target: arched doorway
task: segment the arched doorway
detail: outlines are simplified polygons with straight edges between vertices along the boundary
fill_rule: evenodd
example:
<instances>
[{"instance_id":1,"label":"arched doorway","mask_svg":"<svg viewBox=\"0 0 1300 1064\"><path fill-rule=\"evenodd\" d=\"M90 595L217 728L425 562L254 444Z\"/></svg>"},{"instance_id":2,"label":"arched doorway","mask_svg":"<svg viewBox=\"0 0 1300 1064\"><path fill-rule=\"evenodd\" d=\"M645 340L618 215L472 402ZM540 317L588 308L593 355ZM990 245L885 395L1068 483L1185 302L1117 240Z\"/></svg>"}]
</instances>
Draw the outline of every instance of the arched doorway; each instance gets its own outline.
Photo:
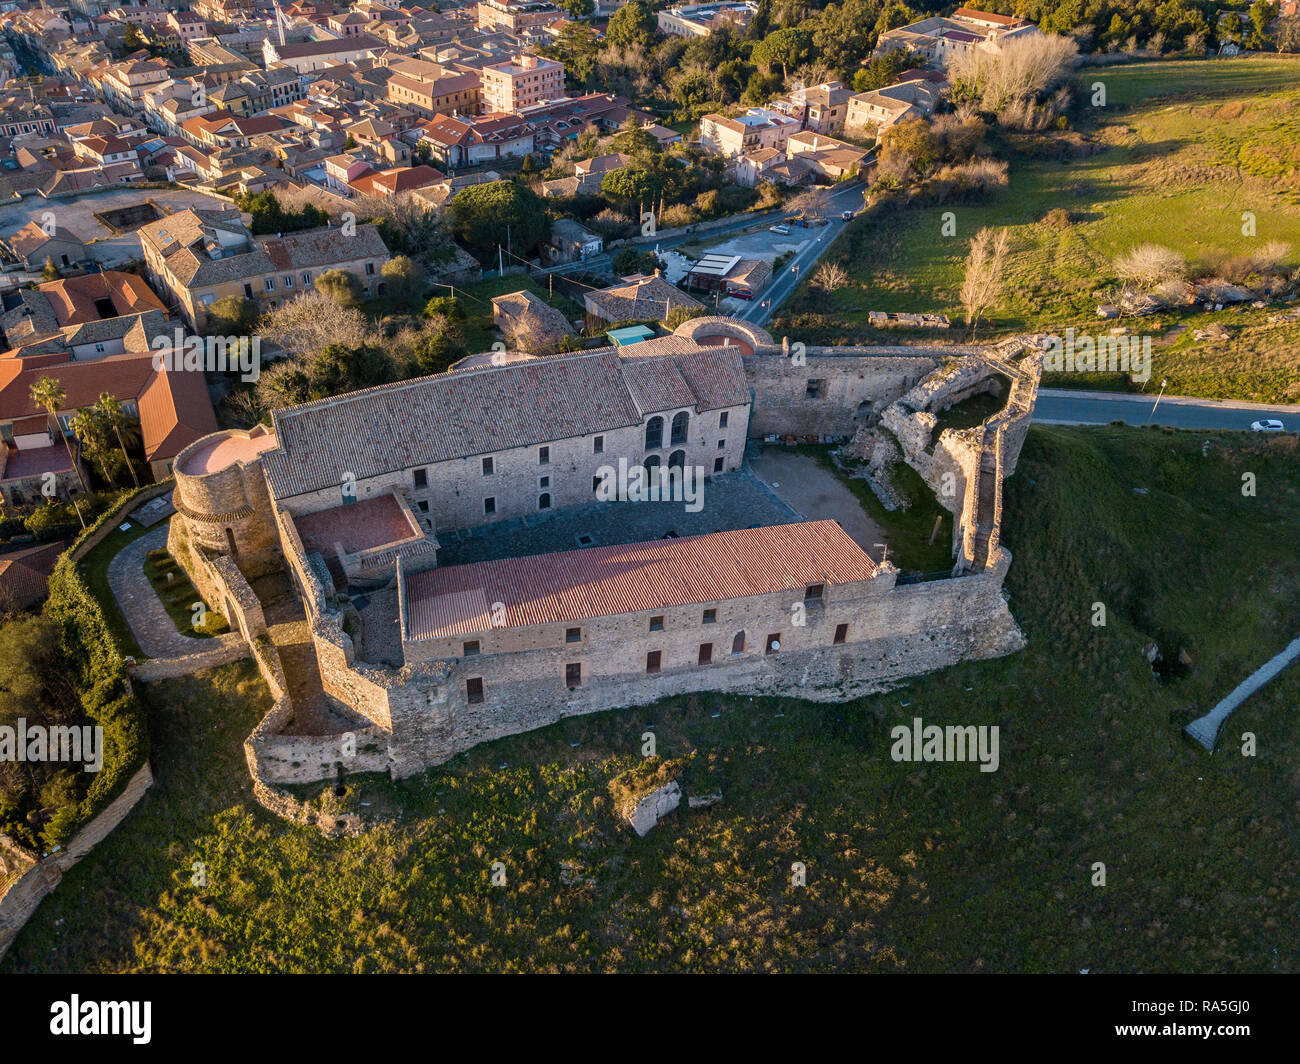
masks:
<instances>
[{"instance_id":1,"label":"arched doorway","mask_svg":"<svg viewBox=\"0 0 1300 1064\"><path fill-rule=\"evenodd\" d=\"M742 630L734 636L732 644L732 655L742 654L745 649L745 632Z\"/></svg>"}]
</instances>

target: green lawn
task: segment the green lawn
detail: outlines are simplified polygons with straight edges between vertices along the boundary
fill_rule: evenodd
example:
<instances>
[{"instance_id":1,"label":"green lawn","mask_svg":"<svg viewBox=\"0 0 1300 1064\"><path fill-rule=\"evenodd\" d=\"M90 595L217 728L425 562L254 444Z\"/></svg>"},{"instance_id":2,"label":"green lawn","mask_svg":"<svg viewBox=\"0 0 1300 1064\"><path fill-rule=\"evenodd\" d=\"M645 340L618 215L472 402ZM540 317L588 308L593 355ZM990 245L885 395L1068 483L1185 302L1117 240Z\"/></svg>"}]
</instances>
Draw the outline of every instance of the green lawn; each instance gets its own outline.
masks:
<instances>
[{"instance_id":1,"label":"green lawn","mask_svg":"<svg viewBox=\"0 0 1300 1064\"><path fill-rule=\"evenodd\" d=\"M1300 62L1263 58L1237 62L1169 62L1080 71L1080 84L1105 83L1109 106L1089 113L1083 129L1100 149L1094 153L1053 160L1029 142L1006 142L998 150L1012 161L1010 187L979 204L887 209L882 218L862 217L830 251L848 256L854 283L829 294L801 285L774 327L778 333L860 334L870 310L947 313L957 326L964 317L958 298L968 241L981 227L1009 227L1012 239L1004 297L991 313L992 333L1075 330L1095 334L1109 328L1094 316L1101 294L1114 280L1111 264L1118 255L1145 242L1174 247L1194 266L1214 273L1216 261L1247 254L1276 239L1289 245L1295 265L1300 258ZM1125 323L1153 340L1153 379L1169 378L1170 393L1300 403L1300 324L1268 324L1277 307L1241 312L1173 311ZM1217 320L1229 327L1232 336L1222 341L1196 342L1193 330ZM1052 383L1137 387L1118 377ZM1069 225L1054 225L1046 218L1055 208L1069 213ZM1192 326L1176 340L1161 341L1176 324ZM944 214L951 210L956 234L944 236ZM1243 235L1244 213L1254 216L1254 236Z\"/></svg>"},{"instance_id":2,"label":"green lawn","mask_svg":"<svg viewBox=\"0 0 1300 1064\"><path fill-rule=\"evenodd\" d=\"M1123 428L1033 428L1007 493L1004 542L1015 557L1007 583L1011 606L1030 643L1022 653L917 679L894 692L839 705L704 694L578 719L479 748L409 781L353 780L345 804L389 819L360 837L332 840L275 819L253 804L240 743L266 707L266 692L247 663L148 687L156 785L129 819L66 877L18 938L2 966L5 972L68 971L798 970L919 971L1300 971L1295 925L1300 876L1294 821L1300 670L1288 671L1235 713L1213 758L1185 738L1180 730L1300 632L1300 561L1293 544L1300 513L1300 455L1295 440ZM691 791L722 790L722 803L706 811L680 810L639 840L613 817L607 782L634 764L648 722L664 757L688 757ZM918 716L935 723L999 726L1001 768L985 775L969 764L905 764L890 760L890 728ZM1183 650L1193 663L1182 675L1154 676L1143 651L1153 640L1170 662ZM1258 756L1241 756L1239 735L1258 736ZM806 864L807 886L790 886L792 862ZM492 862L505 864L507 885L488 885ZM1106 864L1106 886L1091 886L1095 862ZM1096 601L1108 607L1105 627L1091 624ZM1256 495L1241 495L1243 473L1256 475Z\"/></svg>"},{"instance_id":3,"label":"green lawn","mask_svg":"<svg viewBox=\"0 0 1300 1064\"><path fill-rule=\"evenodd\" d=\"M186 574L168 554L160 558L147 557L144 566L145 574L179 633L194 638L209 638L229 630L229 626L221 615L211 610L206 611L206 623L199 628L193 625L193 606L201 601L201 597ZM167 575L172 573L172 582L168 582Z\"/></svg>"},{"instance_id":4,"label":"green lawn","mask_svg":"<svg viewBox=\"0 0 1300 1064\"><path fill-rule=\"evenodd\" d=\"M101 604L106 621L122 654L143 660L145 656L118 607L108 581L108 566L112 559L129 544L148 533L150 529L139 522L125 517L118 520L112 531L80 560L78 568L89 588ZM130 528L124 532L120 526L129 522Z\"/></svg>"}]
</instances>

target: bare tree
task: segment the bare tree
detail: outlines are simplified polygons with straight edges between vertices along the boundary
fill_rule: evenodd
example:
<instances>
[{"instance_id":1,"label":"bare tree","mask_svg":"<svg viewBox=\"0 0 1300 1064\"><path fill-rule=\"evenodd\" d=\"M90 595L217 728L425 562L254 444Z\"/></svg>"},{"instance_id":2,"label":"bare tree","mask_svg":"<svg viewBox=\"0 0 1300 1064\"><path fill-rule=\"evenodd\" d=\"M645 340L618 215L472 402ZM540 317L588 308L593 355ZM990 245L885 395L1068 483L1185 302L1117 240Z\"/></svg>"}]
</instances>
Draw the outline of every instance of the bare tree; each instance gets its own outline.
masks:
<instances>
[{"instance_id":1,"label":"bare tree","mask_svg":"<svg viewBox=\"0 0 1300 1064\"><path fill-rule=\"evenodd\" d=\"M822 186L812 186L789 201L787 206L791 213L800 214L815 220L825 217L830 208L831 202L831 193L829 188Z\"/></svg>"},{"instance_id":2,"label":"bare tree","mask_svg":"<svg viewBox=\"0 0 1300 1064\"><path fill-rule=\"evenodd\" d=\"M369 332L366 316L359 310L342 306L321 291L314 288L296 299L287 301L262 317L259 329L262 336L293 353L314 353L334 342L355 348L365 341Z\"/></svg>"},{"instance_id":3,"label":"bare tree","mask_svg":"<svg viewBox=\"0 0 1300 1064\"><path fill-rule=\"evenodd\" d=\"M973 338L980 318L1000 297L1003 285L1002 277L1006 254L1009 246L1009 231L1005 227L995 234L992 229L985 227L980 229L971 242L963 283L960 290L960 297Z\"/></svg>"},{"instance_id":4,"label":"bare tree","mask_svg":"<svg viewBox=\"0 0 1300 1064\"><path fill-rule=\"evenodd\" d=\"M827 292L832 292L847 285L849 281L849 277L845 268L839 262L827 262L820 267L814 277L813 284Z\"/></svg>"},{"instance_id":5,"label":"bare tree","mask_svg":"<svg viewBox=\"0 0 1300 1064\"><path fill-rule=\"evenodd\" d=\"M1068 79L1078 52L1078 44L1069 37L1039 34L1012 38L993 50L978 49L954 54L948 61L948 80L979 98L983 109L995 113L1018 101L1028 100L1047 93Z\"/></svg>"},{"instance_id":6,"label":"bare tree","mask_svg":"<svg viewBox=\"0 0 1300 1064\"><path fill-rule=\"evenodd\" d=\"M1122 281L1146 289L1152 288L1163 283L1181 279L1186 271L1186 264L1182 255L1171 249L1156 244L1144 244L1132 249L1116 258L1114 265L1115 275Z\"/></svg>"}]
</instances>

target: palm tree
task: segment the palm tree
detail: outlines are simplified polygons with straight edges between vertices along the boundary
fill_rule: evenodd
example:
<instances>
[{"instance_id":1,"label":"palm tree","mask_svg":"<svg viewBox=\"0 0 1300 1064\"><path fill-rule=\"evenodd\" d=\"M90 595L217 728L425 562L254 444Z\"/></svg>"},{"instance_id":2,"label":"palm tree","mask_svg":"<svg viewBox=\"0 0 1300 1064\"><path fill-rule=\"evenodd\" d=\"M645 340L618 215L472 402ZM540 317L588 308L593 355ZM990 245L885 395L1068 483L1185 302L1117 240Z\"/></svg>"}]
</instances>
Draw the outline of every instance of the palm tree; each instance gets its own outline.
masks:
<instances>
[{"instance_id":1,"label":"palm tree","mask_svg":"<svg viewBox=\"0 0 1300 1064\"><path fill-rule=\"evenodd\" d=\"M133 462L128 452L124 435L135 436L136 423L126 415L119 400L109 393L105 392L100 395L94 406L95 411L101 416L114 433L131 476L135 487L139 489L140 483Z\"/></svg>"},{"instance_id":2,"label":"palm tree","mask_svg":"<svg viewBox=\"0 0 1300 1064\"><path fill-rule=\"evenodd\" d=\"M83 449L98 463L107 486L113 486L113 477L108 465L109 450L105 443L106 426L94 408L86 408L77 412L70 420L70 426L83 445Z\"/></svg>"},{"instance_id":3,"label":"palm tree","mask_svg":"<svg viewBox=\"0 0 1300 1064\"><path fill-rule=\"evenodd\" d=\"M31 388L30 394L33 402L44 409L54 422L57 431L64 444L83 491L89 492L87 484L74 455L71 445L58 418L58 412L66 399L66 394L58 379L43 375Z\"/></svg>"}]
</instances>

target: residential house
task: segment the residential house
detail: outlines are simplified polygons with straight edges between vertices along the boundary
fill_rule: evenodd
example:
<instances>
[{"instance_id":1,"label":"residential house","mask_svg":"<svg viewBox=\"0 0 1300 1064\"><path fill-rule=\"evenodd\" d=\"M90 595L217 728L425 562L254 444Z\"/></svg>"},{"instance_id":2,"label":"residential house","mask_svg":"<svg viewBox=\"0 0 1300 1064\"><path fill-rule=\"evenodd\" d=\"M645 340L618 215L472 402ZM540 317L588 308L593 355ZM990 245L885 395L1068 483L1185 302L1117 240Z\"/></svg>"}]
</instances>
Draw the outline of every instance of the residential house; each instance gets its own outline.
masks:
<instances>
[{"instance_id":1,"label":"residential house","mask_svg":"<svg viewBox=\"0 0 1300 1064\"><path fill-rule=\"evenodd\" d=\"M672 309L703 309L703 304L667 281L656 270L653 276L636 276L625 278L616 284L604 289L585 292L583 300L585 309L590 314L606 322L665 320Z\"/></svg>"},{"instance_id":2,"label":"residential house","mask_svg":"<svg viewBox=\"0 0 1300 1064\"><path fill-rule=\"evenodd\" d=\"M548 256L553 263L562 263L584 261L602 253L604 248L603 239L572 219L562 218L555 221L552 227L552 233L548 243Z\"/></svg>"},{"instance_id":3,"label":"residential house","mask_svg":"<svg viewBox=\"0 0 1300 1064\"><path fill-rule=\"evenodd\" d=\"M51 225L48 231L35 221L30 221L3 241L6 250L22 263L23 267L29 271L40 271L48 258L53 260L57 267L70 268L88 259L85 243L65 226Z\"/></svg>"},{"instance_id":4,"label":"residential house","mask_svg":"<svg viewBox=\"0 0 1300 1064\"><path fill-rule=\"evenodd\" d=\"M206 319L206 308L221 298L234 297L255 301L262 309L274 307L311 287L315 279L328 270L343 269L357 276L366 297L383 293L380 268L390 255L375 225L358 225L351 231L329 227L254 239L240 219L239 212L186 209L141 227L138 231L152 287L176 306L191 328L201 329Z\"/></svg>"},{"instance_id":5,"label":"residential house","mask_svg":"<svg viewBox=\"0 0 1300 1064\"><path fill-rule=\"evenodd\" d=\"M528 124L516 116L490 113L482 116L458 118L441 115L421 123L420 141L429 147L431 160L444 169L451 169L491 162L510 157L520 158L534 151L534 134Z\"/></svg>"},{"instance_id":6,"label":"residential house","mask_svg":"<svg viewBox=\"0 0 1300 1064\"><path fill-rule=\"evenodd\" d=\"M783 151L790 136L799 131L800 122L780 112L764 108L750 108L745 114L732 118L714 113L704 115L701 120L700 143L706 150L731 159L762 148L776 148Z\"/></svg>"},{"instance_id":7,"label":"residential house","mask_svg":"<svg viewBox=\"0 0 1300 1064\"><path fill-rule=\"evenodd\" d=\"M511 347L533 353L543 353L553 350L565 339L574 335L572 327L563 314L529 291L523 290L492 298L494 324L502 333Z\"/></svg>"}]
</instances>

